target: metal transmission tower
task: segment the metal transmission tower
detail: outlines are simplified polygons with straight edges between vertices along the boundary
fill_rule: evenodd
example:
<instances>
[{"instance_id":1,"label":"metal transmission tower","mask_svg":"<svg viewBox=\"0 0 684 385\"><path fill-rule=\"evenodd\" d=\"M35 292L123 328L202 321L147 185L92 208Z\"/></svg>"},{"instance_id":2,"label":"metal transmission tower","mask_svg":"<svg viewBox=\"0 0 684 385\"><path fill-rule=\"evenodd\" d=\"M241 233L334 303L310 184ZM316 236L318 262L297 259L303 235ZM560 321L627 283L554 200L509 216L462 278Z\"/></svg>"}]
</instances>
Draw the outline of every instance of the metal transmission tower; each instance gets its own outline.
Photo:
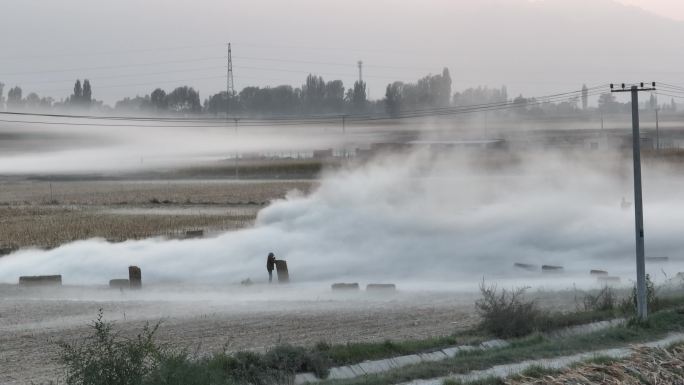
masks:
<instances>
[{"instance_id":1,"label":"metal transmission tower","mask_svg":"<svg viewBox=\"0 0 684 385\"><path fill-rule=\"evenodd\" d=\"M363 63L362 61L358 61L359 77L359 83L361 83L363 82L362 73L362 69Z\"/></svg>"},{"instance_id":2,"label":"metal transmission tower","mask_svg":"<svg viewBox=\"0 0 684 385\"><path fill-rule=\"evenodd\" d=\"M229 120L230 106L230 99L235 95L233 74L232 59L231 43L227 43L227 78L226 101L226 123L228 124ZM235 178L239 180L239 154L237 151L235 154ZM238 118L236 116L234 119L235 127L235 131L236 137L238 132Z\"/></svg>"},{"instance_id":3,"label":"metal transmission tower","mask_svg":"<svg viewBox=\"0 0 684 385\"><path fill-rule=\"evenodd\" d=\"M635 228L636 245L637 283L637 316L644 321L647 317L647 300L645 270L645 256L643 216L641 172L640 149L639 114L638 94L639 92L656 90L656 83L652 82L649 88L645 88L643 83L626 88L624 82L619 89L615 89L614 85L610 84L611 92L631 92L633 137L634 188Z\"/></svg>"},{"instance_id":4,"label":"metal transmission tower","mask_svg":"<svg viewBox=\"0 0 684 385\"><path fill-rule=\"evenodd\" d=\"M233 73L232 60L231 43L228 43L227 48L227 74L226 105L226 116L227 118L229 113L230 107L230 100L234 93L234 84Z\"/></svg>"}]
</instances>

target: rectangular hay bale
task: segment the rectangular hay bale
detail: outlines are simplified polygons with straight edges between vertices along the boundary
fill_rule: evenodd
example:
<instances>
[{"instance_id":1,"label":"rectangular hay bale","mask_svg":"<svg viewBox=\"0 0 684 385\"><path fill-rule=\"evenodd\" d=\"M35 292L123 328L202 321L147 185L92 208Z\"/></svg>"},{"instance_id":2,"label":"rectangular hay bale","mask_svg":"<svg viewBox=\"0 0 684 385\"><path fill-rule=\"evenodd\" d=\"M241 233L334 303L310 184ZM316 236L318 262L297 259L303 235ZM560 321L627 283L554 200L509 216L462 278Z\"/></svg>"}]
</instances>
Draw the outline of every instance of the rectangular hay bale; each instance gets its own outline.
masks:
<instances>
[{"instance_id":1,"label":"rectangular hay bale","mask_svg":"<svg viewBox=\"0 0 684 385\"><path fill-rule=\"evenodd\" d=\"M46 275L44 276L23 276L19 277L19 285L24 286L36 287L37 286L62 286L62 275Z\"/></svg>"},{"instance_id":2,"label":"rectangular hay bale","mask_svg":"<svg viewBox=\"0 0 684 385\"><path fill-rule=\"evenodd\" d=\"M113 279L109 281L109 287L113 289L129 289L130 287L130 283L129 279Z\"/></svg>"},{"instance_id":3,"label":"rectangular hay bale","mask_svg":"<svg viewBox=\"0 0 684 385\"><path fill-rule=\"evenodd\" d=\"M514 263L514 267L517 268L529 271L534 271L538 270L538 265L529 264L525 263Z\"/></svg>"},{"instance_id":4,"label":"rectangular hay bale","mask_svg":"<svg viewBox=\"0 0 684 385\"><path fill-rule=\"evenodd\" d=\"M366 287L366 291L380 291L385 292L396 291L396 285L394 284L368 284Z\"/></svg>"},{"instance_id":5,"label":"rectangular hay bale","mask_svg":"<svg viewBox=\"0 0 684 385\"><path fill-rule=\"evenodd\" d=\"M335 291L358 291L360 287L358 283L335 283L331 285L332 290Z\"/></svg>"},{"instance_id":6,"label":"rectangular hay bale","mask_svg":"<svg viewBox=\"0 0 684 385\"><path fill-rule=\"evenodd\" d=\"M202 230L189 230L185 232L185 237L188 238L200 238L204 236L204 231Z\"/></svg>"},{"instance_id":7,"label":"rectangular hay bale","mask_svg":"<svg viewBox=\"0 0 684 385\"><path fill-rule=\"evenodd\" d=\"M8 247L0 247L0 256L3 256L8 255L18 250L18 247L15 247L12 246Z\"/></svg>"},{"instance_id":8,"label":"rectangular hay bale","mask_svg":"<svg viewBox=\"0 0 684 385\"><path fill-rule=\"evenodd\" d=\"M565 269L561 266L549 265L542 265L542 272L553 273L558 273L563 271Z\"/></svg>"}]
</instances>

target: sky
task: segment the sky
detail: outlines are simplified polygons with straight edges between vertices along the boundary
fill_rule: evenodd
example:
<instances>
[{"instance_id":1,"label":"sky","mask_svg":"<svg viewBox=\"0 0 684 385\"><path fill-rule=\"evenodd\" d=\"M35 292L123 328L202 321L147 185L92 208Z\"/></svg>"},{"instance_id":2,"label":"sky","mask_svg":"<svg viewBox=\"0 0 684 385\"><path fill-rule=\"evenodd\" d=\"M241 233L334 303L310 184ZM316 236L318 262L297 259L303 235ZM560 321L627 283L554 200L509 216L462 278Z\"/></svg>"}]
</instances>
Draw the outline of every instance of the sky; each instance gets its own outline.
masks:
<instances>
[{"instance_id":1,"label":"sky","mask_svg":"<svg viewBox=\"0 0 684 385\"><path fill-rule=\"evenodd\" d=\"M670 18L682 21L684 21L684 3L680 0L620 0L621 3L628 5L636 6L648 11L664 17Z\"/></svg>"},{"instance_id":2,"label":"sky","mask_svg":"<svg viewBox=\"0 0 684 385\"><path fill-rule=\"evenodd\" d=\"M341 79L348 89L359 76L357 62L363 60L363 76L372 99L383 98L386 85L396 80L413 81L428 74L441 73L443 67L450 68L454 91L477 86L508 87L509 95L541 96L580 88L582 84L597 85L612 82L664 81L684 85L680 63L684 57L683 43L671 37L684 35L684 17L683 5L673 0L620 0L649 9L654 14L610 0L458 0L349 0L345 1L297 0L197 0L192 2L163 0L60 0L23 0L4 3L0 35L8 38L0 39L0 81L9 87L21 85L26 96L30 91L60 99L70 96L76 79L90 79L94 97L110 104L127 96L146 95L159 86L168 91L183 84L196 87L203 99L226 88L226 42L231 41L236 91L250 85L265 87L286 84L300 86L310 72L330 80Z\"/></svg>"}]
</instances>

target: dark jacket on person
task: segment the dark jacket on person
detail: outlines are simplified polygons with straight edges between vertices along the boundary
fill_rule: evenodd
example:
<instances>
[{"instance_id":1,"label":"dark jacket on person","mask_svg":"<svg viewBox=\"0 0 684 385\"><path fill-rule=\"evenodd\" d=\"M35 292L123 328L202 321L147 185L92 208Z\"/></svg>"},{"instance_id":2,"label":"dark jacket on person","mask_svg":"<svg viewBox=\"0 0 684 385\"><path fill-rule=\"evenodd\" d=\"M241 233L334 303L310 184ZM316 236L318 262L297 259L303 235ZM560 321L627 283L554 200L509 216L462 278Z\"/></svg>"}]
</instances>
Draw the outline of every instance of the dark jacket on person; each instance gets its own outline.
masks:
<instances>
[{"instance_id":1,"label":"dark jacket on person","mask_svg":"<svg viewBox=\"0 0 684 385\"><path fill-rule=\"evenodd\" d=\"M275 256L271 255L270 254L267 258L267 262L266 266L268 271L273 271L274 269L275 264L276 260Z\"/></svg>"}]
</instances>

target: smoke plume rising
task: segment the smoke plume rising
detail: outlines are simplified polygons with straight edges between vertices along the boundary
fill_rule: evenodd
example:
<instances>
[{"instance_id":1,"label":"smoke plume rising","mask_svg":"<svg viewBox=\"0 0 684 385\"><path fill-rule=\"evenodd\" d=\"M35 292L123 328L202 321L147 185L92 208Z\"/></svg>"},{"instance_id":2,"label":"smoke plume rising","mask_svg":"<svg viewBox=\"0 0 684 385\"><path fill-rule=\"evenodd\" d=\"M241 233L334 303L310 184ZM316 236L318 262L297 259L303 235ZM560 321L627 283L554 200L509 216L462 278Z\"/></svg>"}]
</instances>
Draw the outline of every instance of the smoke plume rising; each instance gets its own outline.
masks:
<instances>
[{"instance_id":1,"label":"smoke plume rising","mask_svg":"<svg viewBox=\"0 0 684 385\"><path fill-rule=\"evenodd\" d=\"M293 190L284 200L275 201L259 213L255 227L206 239L180 240L152 239L111 244L99 239L76 242L48 251L26 250L0 259L0 282L15 282L20 275L62 273L66 284L104 284L111 278L125 276L127 265L140 265L146 282L235 283L249 277L256 282L266 281L265 255L272 250L278 258L287 259L293 282L388 281L424 287L447 285L472 288L481 278L532 282L535 278L548 284L569 285L573 282L588 282L589 269L606 269L627 283L634 274L634 210L621 208L622 197L632 201L629 161L610 156L577 156L572 154L542 153L521 156L491 155L499 161L476 156L419 152L385 156L365 165L325 174L319 188L307 197ZM665 266L649 264L648 269L656 279L679 272L679 224L684 223L681 196L682 178L662 168L646 167L644 172L645 220L647 256L667 256L671 259ZM564 275L552 276L514 270L514 262L565 266Z\"/></svg>"}]
</instances>

